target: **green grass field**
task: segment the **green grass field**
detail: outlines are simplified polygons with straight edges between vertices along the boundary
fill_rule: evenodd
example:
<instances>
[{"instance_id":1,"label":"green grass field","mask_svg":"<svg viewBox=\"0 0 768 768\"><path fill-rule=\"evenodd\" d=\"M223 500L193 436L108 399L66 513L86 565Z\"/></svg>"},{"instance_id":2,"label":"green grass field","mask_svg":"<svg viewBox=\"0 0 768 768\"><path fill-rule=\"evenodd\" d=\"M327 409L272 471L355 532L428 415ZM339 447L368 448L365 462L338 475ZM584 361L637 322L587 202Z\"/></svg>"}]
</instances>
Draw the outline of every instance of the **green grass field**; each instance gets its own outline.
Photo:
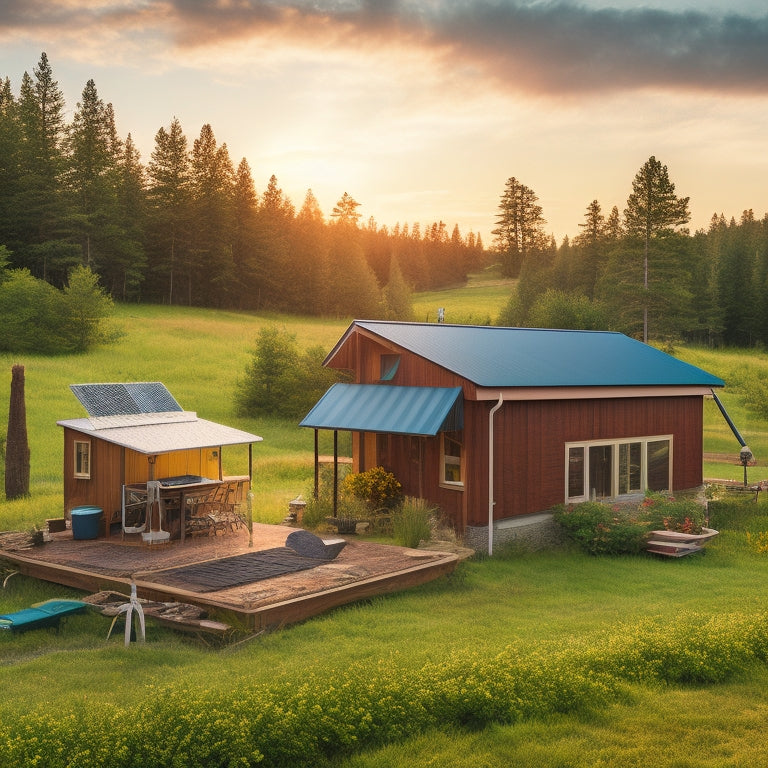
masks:
<instances>
[{"instance_id":1,"label":"green grass field","mask_svg":"<svg viewBox=\"0 0 768 768\"><path fill-rule=\"evenodd\" d=\"M71 733L102 735L109 746L109 728L129 718L162 711L158 702L210 701L213 719L219 705L232 712L257 691L275 698L302 694L326 703L340 689L339 720L355 702L342 694L353 673L378 682L377 696L391 695L410 680L420 680L426 700L439 703L442 693L430 690L430 675L473 656L498 665L500 658L589 658L590 669L601 668L598 651L632 657L631 638L647 626L661 669L705 658L716 632L691 646L682 627L730 626L765 613L768 588L768 556L749 547L745 532L768 532L768 499L721 523L722 532L703 555L672 561L647 557L591 557L568 549L536 553L508 551L463 563L453 576L404 593L373 599L227 648L211 648L197 640L150 625L147 646L124 649L121 636L105 641L109 622L95 613L71 618L60 632L41 630L18 636L0 634L0 745L8 727L16 734L7 748L19 749L19 739L54 745ZM265 441L254 449L258 520L278 523L293 496L308 489L312 475L312 432L275 419L237 419L230 399L260 327L270 322L295 333L300 345L321 344L330 349L349 322L158 307L121 306L117 314L126 334L117 345L74 358L0 358L8 374L0 380L0 401L8 402L11 364L25 364L28 424L32 457L32 497L27 500L0 503L0 529L21 529L62 513L62 436L56 420L84 415L68 384L101 381L162 380L182 406L208 418L263 435ZM768 765L768 750L763 733L768 711L768 668L758 662L737 667L718 684L624 677L616 692L604 700L576 699L512 722L473 724L472 718L448 718L441 727L395 729L385 745L369 740L325 762L338 768L381 768L393 766L584 768L590 766L753 767ZM446 306L446 317L497 313L510 287L486 277L466 290L415 297L418 310ZM74 591L14 575L0 594L0 612L11 611L50 597L77 597ZM767 424L741 406L738 395L725 389L722 399L759 460L768 457ZM738 444L712 403L706 403L705 451L738 455ZM721 375L744 354L680 349L678 356ZM135 727L159 749L179 736L176 710L166 723L154 720ZM312 709L283 710L282 718L310 731L323 713ZM207 708L189 716L191 737L216 726ZM705 473L741 478L741 467L723 462L705 466ZM67 754L39 765L91 765L94 756L70 764ZM243 457L234 452L225 471L240 472ZM256 721L264 714L255 707L242 723ZM743 639L734 629L733 650L743 647ZM49 723L38 735L29 722ZM0 747L0 768L11 764ZM764 365L763 355L753 355L754 365ZM754 480L764 469L750 468ZM383 716L400 706L394 700Z\"/></svg>"}]
</instances>

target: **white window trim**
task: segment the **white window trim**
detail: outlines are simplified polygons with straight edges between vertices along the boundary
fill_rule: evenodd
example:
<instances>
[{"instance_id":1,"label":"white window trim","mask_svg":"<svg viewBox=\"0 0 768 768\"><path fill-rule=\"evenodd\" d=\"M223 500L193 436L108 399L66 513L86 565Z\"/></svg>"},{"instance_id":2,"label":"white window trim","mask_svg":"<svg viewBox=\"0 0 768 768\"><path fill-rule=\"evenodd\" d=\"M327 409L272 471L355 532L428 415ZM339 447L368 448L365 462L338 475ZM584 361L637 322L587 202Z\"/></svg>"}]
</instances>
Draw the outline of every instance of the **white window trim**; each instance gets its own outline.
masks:
<instances>
[{"instance_id":1,"label":"white window trim","mask_svg":"<svg viewBox=\"0 0 768 768\"><path fill-rule=\"evenodd\" d=\"M463 490L464 486L465 470L465 449L463 440L459 440L451 436L456 433L446 433L440 433L440 477L439 486L456 490ZM460 445L460 455L453 458L458 458L461 481L453 481L445 479L445 464L446 460L445 445L445 438L447 437ZM448 454L449 458L452 455Z\"/></svg>"},{"instance_id":2,"label":"white window trim","mask_svg":"<svg viewBox=\"0 0 768 768\"><path fill-rule=\"evenodd\" d=\"M612 476L611 486L612 494L609 499L625 498L638 495L634 493L621 496L616 492L619 486L619 463L618 459L619 445L631 443L641 443L642 447L641 466L641 489L639 493L645 494L648 486L648 455L647 451L649 443L665 440L669 442L669 452L668 475L670 482L673 476L673 434L621 438L609 440L601 439L585 441L569 442L565 444L565 463L564 467L565 487L565 503L577 503L589 500L590 496L590 491L588 487L589 469L589 447L594 446L610 446L612 450L611 460ZM584 448L584 494L577 496L569 496L568 480L569 476L569 449L578 447Z\"/></svg>"},{"instance_id":3,"label":"white window trim","mask_svg":"<svg viewBox=\"0 0 768 768\"><path fill-rule=\"evenodd\" d=\"M73 449L74 451L73 461L74 477L81 479L91 479L91 474L92 457L91 450L91 440L75 440ZM87 461L88 465L87 472L78 472L78 446L82 445L87 446Z\"/></svg>"}]
</instances>

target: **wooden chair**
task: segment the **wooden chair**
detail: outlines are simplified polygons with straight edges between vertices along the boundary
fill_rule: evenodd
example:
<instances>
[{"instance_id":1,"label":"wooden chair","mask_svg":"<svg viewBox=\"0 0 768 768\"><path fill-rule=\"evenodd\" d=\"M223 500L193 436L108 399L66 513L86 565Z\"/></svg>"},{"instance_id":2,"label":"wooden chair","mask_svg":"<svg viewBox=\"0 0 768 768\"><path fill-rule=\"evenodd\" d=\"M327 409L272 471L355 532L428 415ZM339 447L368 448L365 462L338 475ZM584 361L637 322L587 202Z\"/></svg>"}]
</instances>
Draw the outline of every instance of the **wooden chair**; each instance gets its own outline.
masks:
<instances>
[{"instance_id":1,"label":"wooden chair","mask_svg":"<svg viewBox=\"0 0 768 768\"><path fill-rule=\"evenodd\" d=\"M146 530L147 516L147 491L144 489L136 489L123 485L122 508L122 534L123 538L128 534L142 533Z\"/></svg>"},{"instance_id":2,"label":"wooden chair","mask_svg":"<svg viewBox=\"0 0 768 768\"><path fill-rule=\"evenodd\" d=\"M219 530L233 532L241 526L245 527L245 522L239 513L236 499L237 491L236 484L224 482L215 489L210 505L210 514L214 522L215 533Z\"/></svg>"},{"instance_id":3,"label":"wooden chair","mask_svg":"<svg viewBox=\"0 0 768 768\"><path fill-rule=\"evenodd\" d=\"M233 532L245 523L237 509L237 504L234 500L236 492L234 484L222 483L208 493L197 497L189 497L187 501L190 505L186 531L187 535L217 535L219 531L224 533L228 531Z\"/></svg>"},{"instance_id":4,"label":"wooden chair","mask_svg":"<svg viewBox=\"0 0 768 768\"><path fill-rule=\"evenodd\" d=\"M212 518L209 509L209 494L195 496L190 496L186 498L186 513L184 517L185 532L185 536L210 535L215 532Z\"/></svg>"}]
</instances>

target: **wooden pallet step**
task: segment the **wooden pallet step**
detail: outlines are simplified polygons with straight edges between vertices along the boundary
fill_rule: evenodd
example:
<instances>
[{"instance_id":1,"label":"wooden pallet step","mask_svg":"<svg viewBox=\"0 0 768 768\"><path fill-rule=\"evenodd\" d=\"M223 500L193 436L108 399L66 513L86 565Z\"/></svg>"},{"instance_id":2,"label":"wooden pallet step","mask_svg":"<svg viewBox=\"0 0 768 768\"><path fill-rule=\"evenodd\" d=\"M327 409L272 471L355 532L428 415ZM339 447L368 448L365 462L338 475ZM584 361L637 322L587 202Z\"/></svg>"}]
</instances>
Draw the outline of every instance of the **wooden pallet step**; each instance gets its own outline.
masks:
<instances>
[{"instance_id":1,"label":"wooden pallet step","mask_svg":"<svg viewBox=\"0 0 768 768\"><path fill-rule=\"evenodd\" d=\"M674 557L680 557L704 550L702 546L696 544L679 542L649 541L647 545L647 551L657 554Z\"/></svg>"},{"instance_id":2,"label":"wooden pallet step","mask_svg":"<svg viewBox=\"0 0 768 768\"><path fill-rule=\"evenodd\" d=\"M679 549L701 550L703 547L700 543L692 542L669 541L665 540L650 540L646 543L650 546L654 546L673 547Z\"/></svg>"}]
</instances>

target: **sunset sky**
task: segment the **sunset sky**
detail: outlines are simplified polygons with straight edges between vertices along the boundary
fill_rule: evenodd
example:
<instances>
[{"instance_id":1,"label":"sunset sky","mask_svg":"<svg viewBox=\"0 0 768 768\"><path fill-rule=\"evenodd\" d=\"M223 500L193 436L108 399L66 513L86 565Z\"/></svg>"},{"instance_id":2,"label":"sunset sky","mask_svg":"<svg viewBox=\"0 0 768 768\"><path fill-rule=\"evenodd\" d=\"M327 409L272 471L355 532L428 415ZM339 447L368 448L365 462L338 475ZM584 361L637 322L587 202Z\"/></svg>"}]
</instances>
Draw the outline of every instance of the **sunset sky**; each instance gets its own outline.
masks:
<instances>
[{"instance_id":1,"label":"sunset sky","mask_svg":"<svg viewBox=\"0 0 768 768\"><path fill-rule=\"evenodd\" d=\"M537 193L549 231L558 239L578 234L588 203L597 198L606 214L615 204L623 212L635 173L652 154L667 166L678 195L689 196L693 228L706 227L713 212L737 217L749 207L761 218L768 210L768 11L764 0L595 0L540 2L533 0L266 0L2 0L0 7L0 78L10 77L15 95L25 70L31 73L45 50L66 100L69 120L90 77L102 99L113 104L121 137L130 133L147 163L159 128L178 118L191 146L204 123L210 123L219 143L226 143L235 166L245 156L260 194L272 173L298 208L311 187L326 217L345 190L359 202L361 215L385 224L441 221L480 233L488 246L505 181L512 175Z\"/></svg>"}]
</instances>

